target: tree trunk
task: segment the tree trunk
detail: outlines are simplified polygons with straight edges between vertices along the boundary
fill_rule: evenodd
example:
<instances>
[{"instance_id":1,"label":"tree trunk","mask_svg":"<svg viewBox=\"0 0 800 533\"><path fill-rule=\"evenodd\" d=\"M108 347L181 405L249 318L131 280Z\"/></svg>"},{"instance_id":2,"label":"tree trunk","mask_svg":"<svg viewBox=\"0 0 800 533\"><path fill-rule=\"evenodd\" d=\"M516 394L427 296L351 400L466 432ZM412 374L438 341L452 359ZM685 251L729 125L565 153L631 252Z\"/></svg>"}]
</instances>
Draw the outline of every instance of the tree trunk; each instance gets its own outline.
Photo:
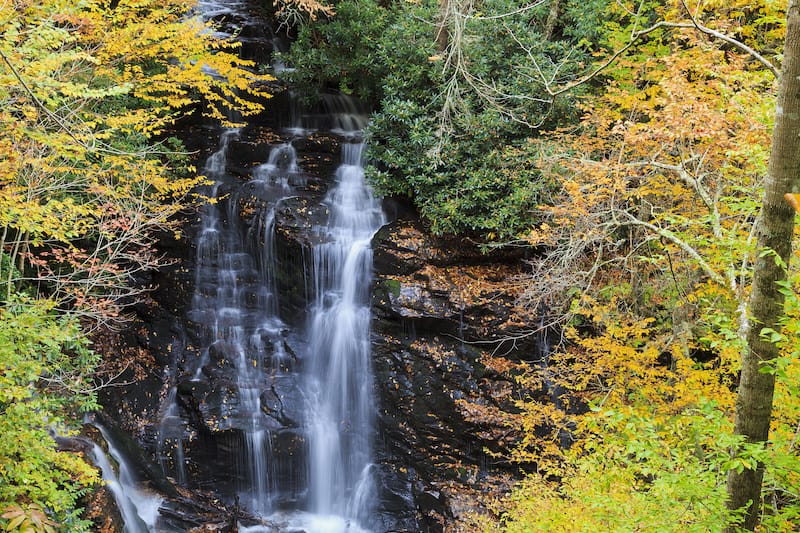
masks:
<instances>
[{"instance_id":1,"label":"tree trunk","mask_svg":"<svg viewBox=\"0 0 800 533\"><path fill-rule=\"evenodd\" d=\"M546 20L544 33L545 35L545 40L549 41L553 41L557 27L558 21L561 15L563 0L551 0L550 9Z\"/></svg>"},{"instance_id":2,"label":"tree trunk","mask_svg":"<svg viewBox=\"0 0 800 533\"><path fill-rule=\"evenodd\" d=\"M800 0L790 0L787 15L787 30L781 79L776 109L775 121L761 217L756 229L759 252L773 250L787 265L790 257L794 223L794 210L784 198L784 194L798 191L800 184L800 73ZM779 322L783 314L784 298L777 283L786 279L785 269L777 264L774 254L760 254L754 265L753 285L749 306L751 326L747 336L747 349L742 358L742 369L736 405L735 432L746 437L749 443L765 443L768 437L774 390L774 375L758 371L766 363L773 361L779 355L776 344L763 340L760 333L764 327L780 330ZM753 531L758 522L761 488L764 471L762 464L754 470L730 471L728 477L729 509L747 508L743 527Z\"/></svg>"},{"instance_id":3,"label":"tree trunk","mask_svg":"<svg viewBox=\"0 0 800 533\"><path fill-rule=\"evenodd\" d=\"M448 0L439 0L439 23L437 24L435 38L435 44L437 52L441 53L445 52L449 43L450 36L449 25L449 12L450 6Z\"/></svg>"}]
</instances>

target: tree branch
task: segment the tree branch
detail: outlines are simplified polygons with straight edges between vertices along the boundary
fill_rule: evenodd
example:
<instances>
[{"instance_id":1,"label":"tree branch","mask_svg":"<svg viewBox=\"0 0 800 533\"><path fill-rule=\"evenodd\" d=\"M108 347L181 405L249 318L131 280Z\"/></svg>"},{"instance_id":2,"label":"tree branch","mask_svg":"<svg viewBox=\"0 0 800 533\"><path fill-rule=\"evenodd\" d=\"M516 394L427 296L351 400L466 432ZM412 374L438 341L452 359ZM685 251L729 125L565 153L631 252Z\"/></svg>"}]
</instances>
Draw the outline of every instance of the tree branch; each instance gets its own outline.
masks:
<instances>
[{"instance_id":1,"label":"tree branch","mask_svg":"<svg viewBox=\"0 0 800 533\"><path fill-rule=\"evenodd\" d=\"M699 254L696 250L669 230L641 220L624 211L620 211L628 221L624 224L635 226L640 226L645 228L660 236L676 245L693 258L704 272L716 283L726 287L726 280L709 265Z\"/></svg>"},{"instance_id":2,"label":"tree branch","mask_svg":"<svg viewBox=\"0 0 800 533\"><path fill-rule=\"evenodd\" d=\"M699 23L682 0L691 21L690 23L680 23L661 21L647 28L631 33L631 40L624 46L616 51L592 72L559 89L552 89L549 83L544 77L540 68L529 52L529 56L533 61L536 70L540 73L540 77L546 91L551 97L555 97L571 90L593 79L612 64L623 54L637 43L643 37L661 28L676 29L694 29L735 46L758 61L774 75L776 79L780 79L780 72L773 64L756 51L743 43L718 31L707 27Z\"/></svg>"},{"instance_id":3,"label":"tree branch","mask_svg":"<svg viewBox=\"0 0 800 533\"><path fill-rule=\"evenodd\" d=\"M780 71L769 61L753 49L741 42L718 31L709 28L699 23L696 18L691 12L686 4L685 0L680 0L691 22L691 25L686 24L676 25L673 27L692 27L703 33L711 36L733 45L754 58L772 72L776 79L781 79Z\"/></svg>"}]
</instances>

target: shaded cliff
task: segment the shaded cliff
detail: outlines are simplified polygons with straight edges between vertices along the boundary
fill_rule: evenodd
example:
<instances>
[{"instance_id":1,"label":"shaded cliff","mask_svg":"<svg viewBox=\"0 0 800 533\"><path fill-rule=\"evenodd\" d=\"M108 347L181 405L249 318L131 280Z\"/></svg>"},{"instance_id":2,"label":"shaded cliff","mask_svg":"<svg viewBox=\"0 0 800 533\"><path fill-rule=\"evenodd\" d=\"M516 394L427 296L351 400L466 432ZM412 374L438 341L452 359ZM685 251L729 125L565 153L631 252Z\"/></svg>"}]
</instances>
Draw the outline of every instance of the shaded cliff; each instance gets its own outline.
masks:
<instances>
[{"instance_id":1,"label":"shaded cliff","mask_svg":"<svg viewBox=\"0 0 800 533\"><path fill-rule=\"evenodd\" d=\"M412 211L400 209L396 220L377 235L374 242L376 275L373 303L374 357L377 389L381 402L379 415L383 454L378 460L410 489L420 526L427 531L459 531L458 520L470 512L485 512L481 502L506 489L516 468L502 459L519 439L519 429L512 426L508 414L515 411L513 403L520 391L504 370L520 359L537 360L536 343L524 311L517 306L517 279L524 265L521 256L510 254L483 255L466 240L435 238L428 234Z\"/></svg>"},{"instance_id":2,"label":"shaded cliff","mask_svg":"<svg viewBox=\"0 0 800 533\"><path fill-rule=\"evenodd\" d=\"M430 237L411 210L396 202L385 202L394 220L373 238L374 260L372 347L376 425L374 443L379 505L372 527L375 531L457 531L458 518L471 511L483 512L481 498L506 489L514 470L502 459L519 436L506 413L513 412L518 386L503 372L512 361L538 359L535 337L528 334L529 317L516 305L516 278L524 268L523 258L513 254L482 255L470 242ZM236 506L236 486L248 474L235 467L235 456L246 444L236 425L238 398L233 365L224 345L214 345L201 354L204 323L191 310L197 292L195 272L200 215L187 215L184 239L164 235L161 250L174 262L141 282L155 288L136 308L136 318L130 330L99 336L96 344L106 353L109 370L121 372L120 386L103 390L102 403L115 424L131 435L151 464L160 465L159 482L166 478L181 491L165 508L166 523L178 529L228 521ZM264 245L265 211L274 212L272 250L282 329L274 331L261 356L272 370L259 400L271 437L271 460L275 462L274 483L281 488L274 496L276 508L302 508L306 505L304 457L307 453L303 398L297 379L304 366L305 339L295 332L305 328L310 285L308 260L319 235L311 230L329 216L323 200L332 182L343 138L320 134L292 140L266 124L243 129L228 147L227 174L219 209L255 248ZM274 148L290 141L297 152L300 171L291 175L291 194L274 203L253 175ZM242 290L258 294L250 280L257 265L240 272ZM195 132L198 138L217 134L202 127ZM208 358L200 369L201 381L194 370L202 357Z\"/></svg>"}]
</instances>

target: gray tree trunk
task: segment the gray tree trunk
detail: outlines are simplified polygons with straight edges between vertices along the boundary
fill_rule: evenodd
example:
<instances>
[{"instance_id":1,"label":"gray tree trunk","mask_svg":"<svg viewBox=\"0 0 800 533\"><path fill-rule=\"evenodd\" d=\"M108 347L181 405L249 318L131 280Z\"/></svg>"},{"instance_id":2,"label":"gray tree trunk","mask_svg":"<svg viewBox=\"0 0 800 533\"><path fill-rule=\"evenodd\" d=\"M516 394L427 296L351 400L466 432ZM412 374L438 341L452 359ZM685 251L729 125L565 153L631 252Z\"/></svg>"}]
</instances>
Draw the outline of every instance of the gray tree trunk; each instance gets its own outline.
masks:
<instances>
[{"instance_id":1,"label":"gray tree trunk","mask_svg":"<svg viewBox=\"0 0 800 533\"><path fill-rule=\"evenodd\" d=\"M449 22L449 12L450 6L448 0L439 0L439 22L436 27L435 44L437 52L442 53L446 51L450 39Z\"/></svg>"},{"instance_id":2,"label":"gray tree trunk","mask_svg":"<svg viewBox=\"0 0 800 533\"><path fill-rule=\"evenodd\" d=\"M800 181L800 0L790 0L787 15L787 32L768 171L765 187L761 218L757 228L757 250L773 250L787 265L790 257L794 225L794 211L784 197L785 193L798 192ZM786 279L786 270L777 264L774 255L760 255L754 266L753 286L749 304L750 330L747 337L748 348L742 358L742 369L736 405L735 431L752 443L766 442L768 438L775 382L772 374L758 372L764 363L774 360L778 355L778 349L773 343L764 341L759 333L765 328L780 330L779 321L783 315L784 298L776 283ZM763 464L754 470L747 469L740 473L733 471L729 472L727 485L730 509L747 508L747 513L742 527L752 531L758 524L761 488L764 471Z\"/></svg>"},{"instance_id":3,"label":"gray tree trunk","mask_svg":"<svg viewBox=\"0 0 800 533\"><path fill-rule=\"evenodd\" d=\"M550 9L546 20L544 34L545 32L545 40L552 41L555 35L555 31L557 27L559 17L561 16L563 0L551 0Z\"/></svg>"}]
</instances>

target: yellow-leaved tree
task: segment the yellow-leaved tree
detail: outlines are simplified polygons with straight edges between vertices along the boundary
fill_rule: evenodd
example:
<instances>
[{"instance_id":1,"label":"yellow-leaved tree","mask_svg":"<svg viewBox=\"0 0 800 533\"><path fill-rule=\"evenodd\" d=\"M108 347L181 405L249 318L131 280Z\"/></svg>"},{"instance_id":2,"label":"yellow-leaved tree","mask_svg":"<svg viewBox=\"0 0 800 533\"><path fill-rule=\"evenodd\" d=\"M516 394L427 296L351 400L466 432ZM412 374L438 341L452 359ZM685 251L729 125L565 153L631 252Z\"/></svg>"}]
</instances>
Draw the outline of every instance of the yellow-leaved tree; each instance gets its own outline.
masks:
<instances>
[{"instance_id":1,"label":"yellow-leaved tree","mask_svg":"<svg viewBox=\"0 0 800 533\"><path fill-rule=\"evenodd\" d=\"M775 373L781 401L773 412L771 440L745 438L734 431L735 397L747 333L753 325L747 310L756 259L774 261L772 255L755 252L760 200L767 171L777 70L772 64L784 39L785 15L777 2L709 2L691 4L677 2L609 2L608 46L614 61L600 60L604 82L600 95L585 99L581 128L556 132L541 142L541 169L560 184L561 196L547 211L550 219L531 230L528 239L544 251L534 262L527 298L534 309L544 303L563 317L565 342L548 367L532 373L531 384L558 382L566 409L558 411L522 400L522 420L531 429L549 427L573 438L572 447L553 458L553 446L529 445L519 452L522 459L536 462L541 470L527 479L502 508L507 531L721 531L755 524L742 508L754 494L763 501L760 523L770 531L796 531L800 514L797 444L797 327L791 323L779 339L781 351L761 372ZM728 506L727 472L765 471L764 489ZM791 282L775 288L792 295Z\"/></svg>"},{"instance_id":2,"label":"yellow-leaved tree","mask_svg":"<svg viewBox=\"0 0 800 533\"><path fill-rule=\"evenodd\" d=\"M50 431L65 433L80 417L75 411L96 408L96 383L91 378L100 358L89 348L85 328L121 321L123 305L135 302L138 290L130 284L137 272L158 266L160 259L153 245L160 231L178 231L175 214L194 201L190 191L200 182L177 141L168 137L169 128L184 115L202 112L225 123L230 109L242 116L261 112L268 76L258 74L254 64L238 57L234 42L218 39L210 26L195 16L189 0L0 0L0 288L0 481L0 527L5 531L60 531L74 533L90 530L76 508L87 487L98 477L77 455L58 451Z\"/></svg>"},{"instance_id":3,"label":"yellow-leaved tree","mask_svg":"<svg viewBox=\"0 0 800 533\"><path fill-rule=\"evenodd\" d=\"M6 299L21 286L57 300L62 307L100 321L117 320L121 298L133 294L128 282L133 273L159 264L152 247L155 232L171 229L174 216L199 180L176 144L164 133L178 118L199 110L224 122L230 108L246 116L261 111L266 76L257 74L253 63L238 58L235 42L216 39L209 26L191 13L191 3L183 0L139 0L62 2L55 0L42 2L6 2L0 6L0 217L3 292Z\"/></svg>"}]
</instances>

